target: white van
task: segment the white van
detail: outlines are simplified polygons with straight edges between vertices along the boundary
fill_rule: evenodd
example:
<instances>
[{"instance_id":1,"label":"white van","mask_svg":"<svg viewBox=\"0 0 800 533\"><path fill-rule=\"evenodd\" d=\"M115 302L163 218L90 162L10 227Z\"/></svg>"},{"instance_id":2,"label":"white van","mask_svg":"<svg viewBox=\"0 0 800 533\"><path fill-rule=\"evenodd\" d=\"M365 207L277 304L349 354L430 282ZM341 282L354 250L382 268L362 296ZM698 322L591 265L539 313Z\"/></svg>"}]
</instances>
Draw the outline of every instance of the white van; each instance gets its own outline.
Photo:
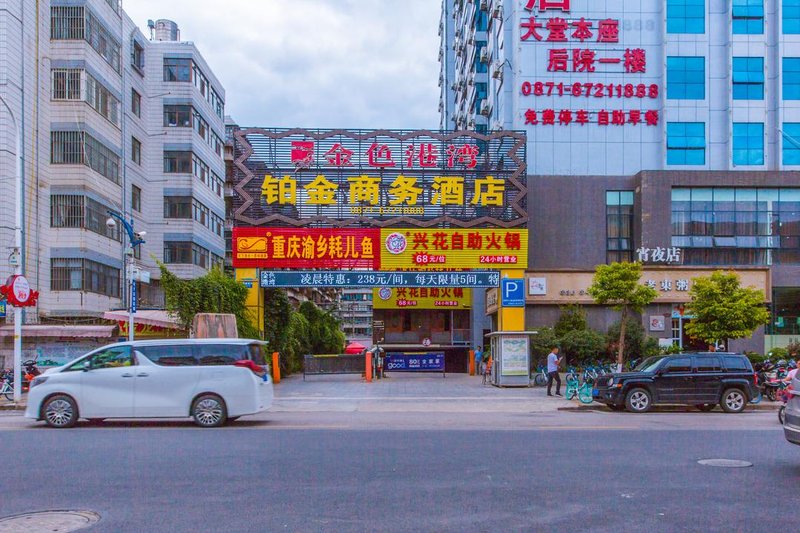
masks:
<instances>
[{"instance_id":1,"label":"white van","mask_svg":"<svg viewBox=\"0 0 800 533\"><path fill-rule=\"evenodd\" d=\"M106 346L87 354L64 366L50 370L34 379L31 383L25 417L46 421L53 428L73 427L79 418L97 421L109 418L173 418L192 417L197 425L204 427L216 427L240 417L267 410L272 404L273 389L266 357L266 343L257 340L214 338L123 342Z\"/></svg>"}]
</instances>

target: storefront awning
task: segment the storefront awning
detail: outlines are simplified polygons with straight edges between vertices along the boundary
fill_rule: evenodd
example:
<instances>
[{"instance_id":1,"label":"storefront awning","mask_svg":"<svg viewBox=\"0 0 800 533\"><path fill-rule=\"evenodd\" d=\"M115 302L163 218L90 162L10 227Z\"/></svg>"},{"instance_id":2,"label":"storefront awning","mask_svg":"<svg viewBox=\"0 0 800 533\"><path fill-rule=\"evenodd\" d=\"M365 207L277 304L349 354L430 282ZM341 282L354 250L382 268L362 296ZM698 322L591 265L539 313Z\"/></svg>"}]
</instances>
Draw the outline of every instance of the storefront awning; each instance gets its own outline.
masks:
<instances>
[{"instance_id":1,"label":"storefront awning","mask_svg":"<svg viewBox=\"0 0 800 533\"><path fill-rule=\"evenodd\" d=\"M50 338L54 337L63 338L103 338L112 337L117 329L117 326L111 325L22 325L22 336L36 338ZM9 337L13 337L14 333L14 327L8 325L0 327L0 338Z\"/></svg>"},{"instance_id":2,"label":"storefront awning","mask_svg":"<svg viewBox=\"0 0 800 533\"><path fill-rule=\"evenodd\" d=\"M134 323L170 329L181 329L176 320L169 316L168 311L158 310L142 310L136 312L134 316ZM119 322L127 323L129 314L127 310L112 310L104 313L103 319Z\"/></svg>"}]
</instances>

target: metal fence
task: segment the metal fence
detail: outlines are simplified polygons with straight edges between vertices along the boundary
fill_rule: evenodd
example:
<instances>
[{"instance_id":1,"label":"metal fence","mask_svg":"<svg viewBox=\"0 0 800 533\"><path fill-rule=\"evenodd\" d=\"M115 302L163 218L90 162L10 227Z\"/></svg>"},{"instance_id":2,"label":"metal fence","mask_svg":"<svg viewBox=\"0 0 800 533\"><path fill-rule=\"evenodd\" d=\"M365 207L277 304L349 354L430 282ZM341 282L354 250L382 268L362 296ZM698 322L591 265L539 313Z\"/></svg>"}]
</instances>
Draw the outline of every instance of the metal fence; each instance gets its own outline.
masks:
<instances>
[{"instance_id":1,"label":"metal fence","mask_svg":"<svg viewBox=\"0 0 800 533\"><path fill-rule=\"evenodd\" d=\"M335 354L333 355L305 355L303 377L305 381L306 375L359 374L365 374L365 356L358 354Z\"/></svg>"}]
</instances>

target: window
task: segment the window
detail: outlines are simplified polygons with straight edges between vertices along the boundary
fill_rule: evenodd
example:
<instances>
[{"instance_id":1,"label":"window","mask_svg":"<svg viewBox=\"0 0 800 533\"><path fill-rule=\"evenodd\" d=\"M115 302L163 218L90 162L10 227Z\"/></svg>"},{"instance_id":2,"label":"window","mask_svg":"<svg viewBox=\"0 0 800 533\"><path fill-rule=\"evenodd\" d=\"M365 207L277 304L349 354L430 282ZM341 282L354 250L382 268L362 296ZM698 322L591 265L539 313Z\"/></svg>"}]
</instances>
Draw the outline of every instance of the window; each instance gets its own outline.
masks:
<instances>
[{"instance_id":1,"label":"window","mask_svg":"<svg viewBox=\"0 0 800 533\"><path fill-rule=\"evenodd\" d=\"M633 258L633 211L634 195L633 191L606 191L607 242L607 262L631 262Z\"/></svg>"},{"instance_id":2,"label":"window","mask_svg":"<svg viewBox=\"0 0 800 533\"><path fill-rule=\"evenodd\" d=\"M96 52L118 73L120 72L120 43L102 24L99 19L92 14L92 12L86 9L85 39Z\"/></svg>"},{"instance_id":3,"label":"window","mask_svg":"<svg viewBox=\"0 0 800 533\"><path fill-rule=\"evenodd\" d=\"M86 102L96 111L114 125L119 126L120 122L119 109L120 111L120 102L110 91L93 77L87 73L86 76Z\"/></svg>"},{"instance_id":4,"label":"window","mask_svg":"<svg viewBox=\"0 0 800 533\"><path fill-rule=\"evenodd\" d=\"M164 151L164 173L192 173L192 152Z\"/></svg>"},{"instance_id":5,"label":"window","mask_svg":"<svg viewBox=\"0 0 800 533\"><path fill-rule=\"evenodd\" d=\"M705 99L705 57L679 57L671 56L667 58L667 99L680 99L701 100Z\"/></svg>"},{"instance_id":6,"label":"window","mask_svg":"<svg viewBox=\"0 0 800 533\"><path fill-rule=\"evenodd\" d=\"M81 81L83 69L51 69L52 81L51 99L55 100L82 100Z\"/></svg>"},{"instance_id":7,"label":"window","mask_svg":"<svg viewBox=\"0 0 800 533\"><path fill-rule=\"evenodd\" d=\"M729 371L740 371L744 372L751 371L744 357L726 356L722 356L723 366Z\"/></svg>"},{"instance_id":8,"label":"window","mask_svg":"<svg viewBox=\"0 0 800 533\"><path fill-rule=\"evenodd\" d=\"M733 22L733 34L762 34L764 29L764 11L763 0L733 0L732 12Z\"/></svg>"},{"instance_id":9,"label":"window","mask_svg":"<svg viewBox=\"0 0 800 533\"><path fill-rule=\"evenodd\" d=\"M160 366L192 366L197 365L197 360L195 359L193 347L190 345L163 345L161 346L145 346L137 347L137 351L141 352L147 359Z\"/></svg>"},{"instance_id":10,"label":"window","mask_svg":"<svg viewBox=\"0 0 800 533\"><path fill-rule=\"evenodd\" d=\"M697 356L694 358L695 362L695 367L696 371L700 373L709 372L720 372L721 370L720 359L716 356Z\"/></svg>"},{"instance_id":11,"label":"window","mask_svg":"<svg viewBox=\"0 0 800 533\"><path fill-rule=\"evenodd\" d=\"M100 370L105 369L131 366L133 363L130 346L124 346L107 349L95 354L89 358L92 370Z\"/></svg>"},{"instance_id":12,"label":"window","mask_svg":"<svg viewBox=\"0 0 800 533\"><path fill-rule=\"evenodd\" d=\"M141 152L142 146L140 141L134 137L131 137L131 158L134 163L141 165Z\"/></svg>"},{"instance_id":13,"label":"window","mask_svg":"<svg viewBox=\"0 0 800 533\"><path fill-rule=\"evenodd\" d=\"M782 12L783 34L800 34L800 0L783 0Z\"/></svg>"},{"instance_id":14,"label":"window","mask_svg":"<svg viewBox=\"0 0 800 533\"><path fill-rule=\"evenodd\" d=\"M782 133L782 163L785 165L800 165L800 123L784 123Z\"/></svg>"},{"instance_id":15,"label":"window","mask_svg":"<svg viewBox=\"0 0 800 533\"><path fill-rule=\"evenodd\" d=\"M51 164L84 164L115 183L119 184L119 170L120 158L110 149L85 132L77 131L53 131L51 135Z\"/></svg>"},{"instance_id":16,"label":"window","mask_svg":"<svg viewBox=\"0 0 800 533\"><path fill-rule=\"evenodd\" d=\"M192 64L192 60L185 58L169 58L165 57L163 61L163 81L168 82L191 82Z\"/></svg>"},{"instance_id":17,"label":"window","mask_svg":"<svg viewBox=\"0 0 800 533\"><path fill-rule=\"evenodd\" d=\"M188 219L192 218L192 198L188 196L164 196L164 218Z\"/></svg>"},{"instance_id":18,"label":"window","mask_svg":"<svg viewBox=\"0 0 800 533\"><path fill-rule=\"evenodd\" d=\"M164 118L163 123L164 127L191 127L192 123L192 105L164 105Z\"/></svg>"},{"instance_id":19,"label":"window","mask_svg":"<svg viewBox=\"0 0 800 533\"><path fill-rule=\"evenodd\" d=\"M119 242L121 241L121 229L117 226L110 228L106 225L108 207L90 198L80 195L52 194L50 200L51 213L50 222L52 228L74 228L85 229Z\"/></svg>"},{"instance_id":20,"label":"window","mask_svg":"<svg viewBox=\"0 0 800 533\"><path fill-rule=\"evenodd\" d=\"M764 127L763 123L733 123L733 165L764 165Z\"/></svg>"},{"instance_id":21,"label":"window","mask_svg":"<svg viewBox=\"0 0 800 533\"><path fill-rule=\"evenodd\" d=\"M131 96L131 112L136 116L141 118L141 94L134 89L132 89Z\"/></svg>"},{"instance_id":22,"label":"window","mask_svg":"<svg viewBox=\"0 0 800 533\"><path fill-rule=\"evenodd\" d=\"M705 27L705 0L667 0L667 33L681 33L700 34L704 33Z\"/></svg>"},{"instance_id":23,"label":"window","mask_svg":"<svg viewBox=\"0 0 800 533\"><path fill-rule=\"evenodd\" d=\"M782 61L782 78L783 100L800 100L800 58L792 57L785 57Z\"/></svg>"},{"instance_id":24,"label":"window","mask_svg":"<svg viewBox=\"0 0 800 533\"><path fill-rule=\"evenodd\" d=\"M764 88L764 62L763 58L757 57L733 57L733 100L762 100Z\"/></svg>"},{"instance_id":25,"label":"window","mask_svg":"<svg viewBox=\"0 0 800 533\"><path fill-rule=\"evenodd\" d=\"M132 44L131 61L131 65L142 73L143 73L145 64L144 61L144 49L142 45L137 41L133 40Z\"/></svg>"},{"instance_id":26,"label":"window","mask_svg":"<svg viewBox=\"0 0 800 533\"><path fill-rule=\"evenodd\" d=\"M132 209L138 212L141 212L141 196L142 192L140 188L135 185L131 185L131 205Z\"/></svg>"},{"instance_id":27,"label":"window","mask_svg":"<svg viewBox=\"0 0 800 533\"><path fill-rule=\"evenodd\" d=\"M101 264L87 259L73 258L66 259L62 258L52 258L51 263L51 291L80 291L91 292L117 298L120 296L120 269Z\"/></svg>"},{"instance_id":28,"label":"window","mask_svg":"<svg viewBox=\"0 0 800 533\"><path fill-rule=\"evenodd\" d=\"M164 262L168 264L192 264L192 242L172 241L164 241Z\"/></svg>"},{"instance_id":29,"label":"window","mask_svg":"<svg viewBox=\"0 0 800 533\"><path fill-rule=\"evenodd\" d=\"M667 125L667 165L705 165L705 123L698 123L669 122Z\"/></svg>"},{"instance_id":30,"label":"window","mask_svg":"<svg viewBox=\"0 0 800 533\"><path fill-rule=\"evenodd\" d=\"M800 263L800 188L748 188L711 187L705 188L673 188L672 193L672 245L683 249L683 265L748 265L793 264Z\"/></svg>"},{"instance_id":31,"label":"window","mask_svg":"<svg viewBox=\"0 0 800 533\"><path fill-rule=\"evenodd\" d=\"M691 359L687 357L688 358L680 358L669 360L664 367L667 373L678 373L691 372L692 366Z\"/></svg>"},{"instance_id":32,"label":"window","mask_svg":"<svg viewBox=\"0 0 800 533\"><path fill-rule=\"evenodd\" d=\"M85 28L84 7L53 6L51 9L51 39L56 40L83 40L85 35Z\"/></svg>"}]
</instances>

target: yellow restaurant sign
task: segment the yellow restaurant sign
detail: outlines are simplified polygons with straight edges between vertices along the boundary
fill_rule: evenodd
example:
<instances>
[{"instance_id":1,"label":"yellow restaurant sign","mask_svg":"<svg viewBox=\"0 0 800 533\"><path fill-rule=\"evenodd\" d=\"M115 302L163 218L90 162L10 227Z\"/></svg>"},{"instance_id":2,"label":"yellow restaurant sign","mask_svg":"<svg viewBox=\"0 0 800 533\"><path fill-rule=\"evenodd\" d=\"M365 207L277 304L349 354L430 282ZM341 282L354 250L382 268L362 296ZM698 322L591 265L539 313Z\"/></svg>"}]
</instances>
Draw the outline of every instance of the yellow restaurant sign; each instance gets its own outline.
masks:
<instances>
[{"instance_id":1,"label":"yellow restaurant sign","mask_svg":"<svg viewBox=\"0 0 800 533\"><path fill-rule=\"evenodd\" d=\"M385 229L381 230L381 270L472 269L523 269L527 268L528 250L528 230L512 229L445 229L437 228L415 229Z\"/></svg>"},{"instance_id":2,"label":"yellow restaurant sign","mask_svg":"<svg viewBox=\"0 0 800 533\"><path fill-rule=\"evenodd\" d=\"M373 289L373 308L378 309L470 309L472 301L472 294L471 289L457 288L391 288L385 287Z\"/></svg>"}]
</instances>

